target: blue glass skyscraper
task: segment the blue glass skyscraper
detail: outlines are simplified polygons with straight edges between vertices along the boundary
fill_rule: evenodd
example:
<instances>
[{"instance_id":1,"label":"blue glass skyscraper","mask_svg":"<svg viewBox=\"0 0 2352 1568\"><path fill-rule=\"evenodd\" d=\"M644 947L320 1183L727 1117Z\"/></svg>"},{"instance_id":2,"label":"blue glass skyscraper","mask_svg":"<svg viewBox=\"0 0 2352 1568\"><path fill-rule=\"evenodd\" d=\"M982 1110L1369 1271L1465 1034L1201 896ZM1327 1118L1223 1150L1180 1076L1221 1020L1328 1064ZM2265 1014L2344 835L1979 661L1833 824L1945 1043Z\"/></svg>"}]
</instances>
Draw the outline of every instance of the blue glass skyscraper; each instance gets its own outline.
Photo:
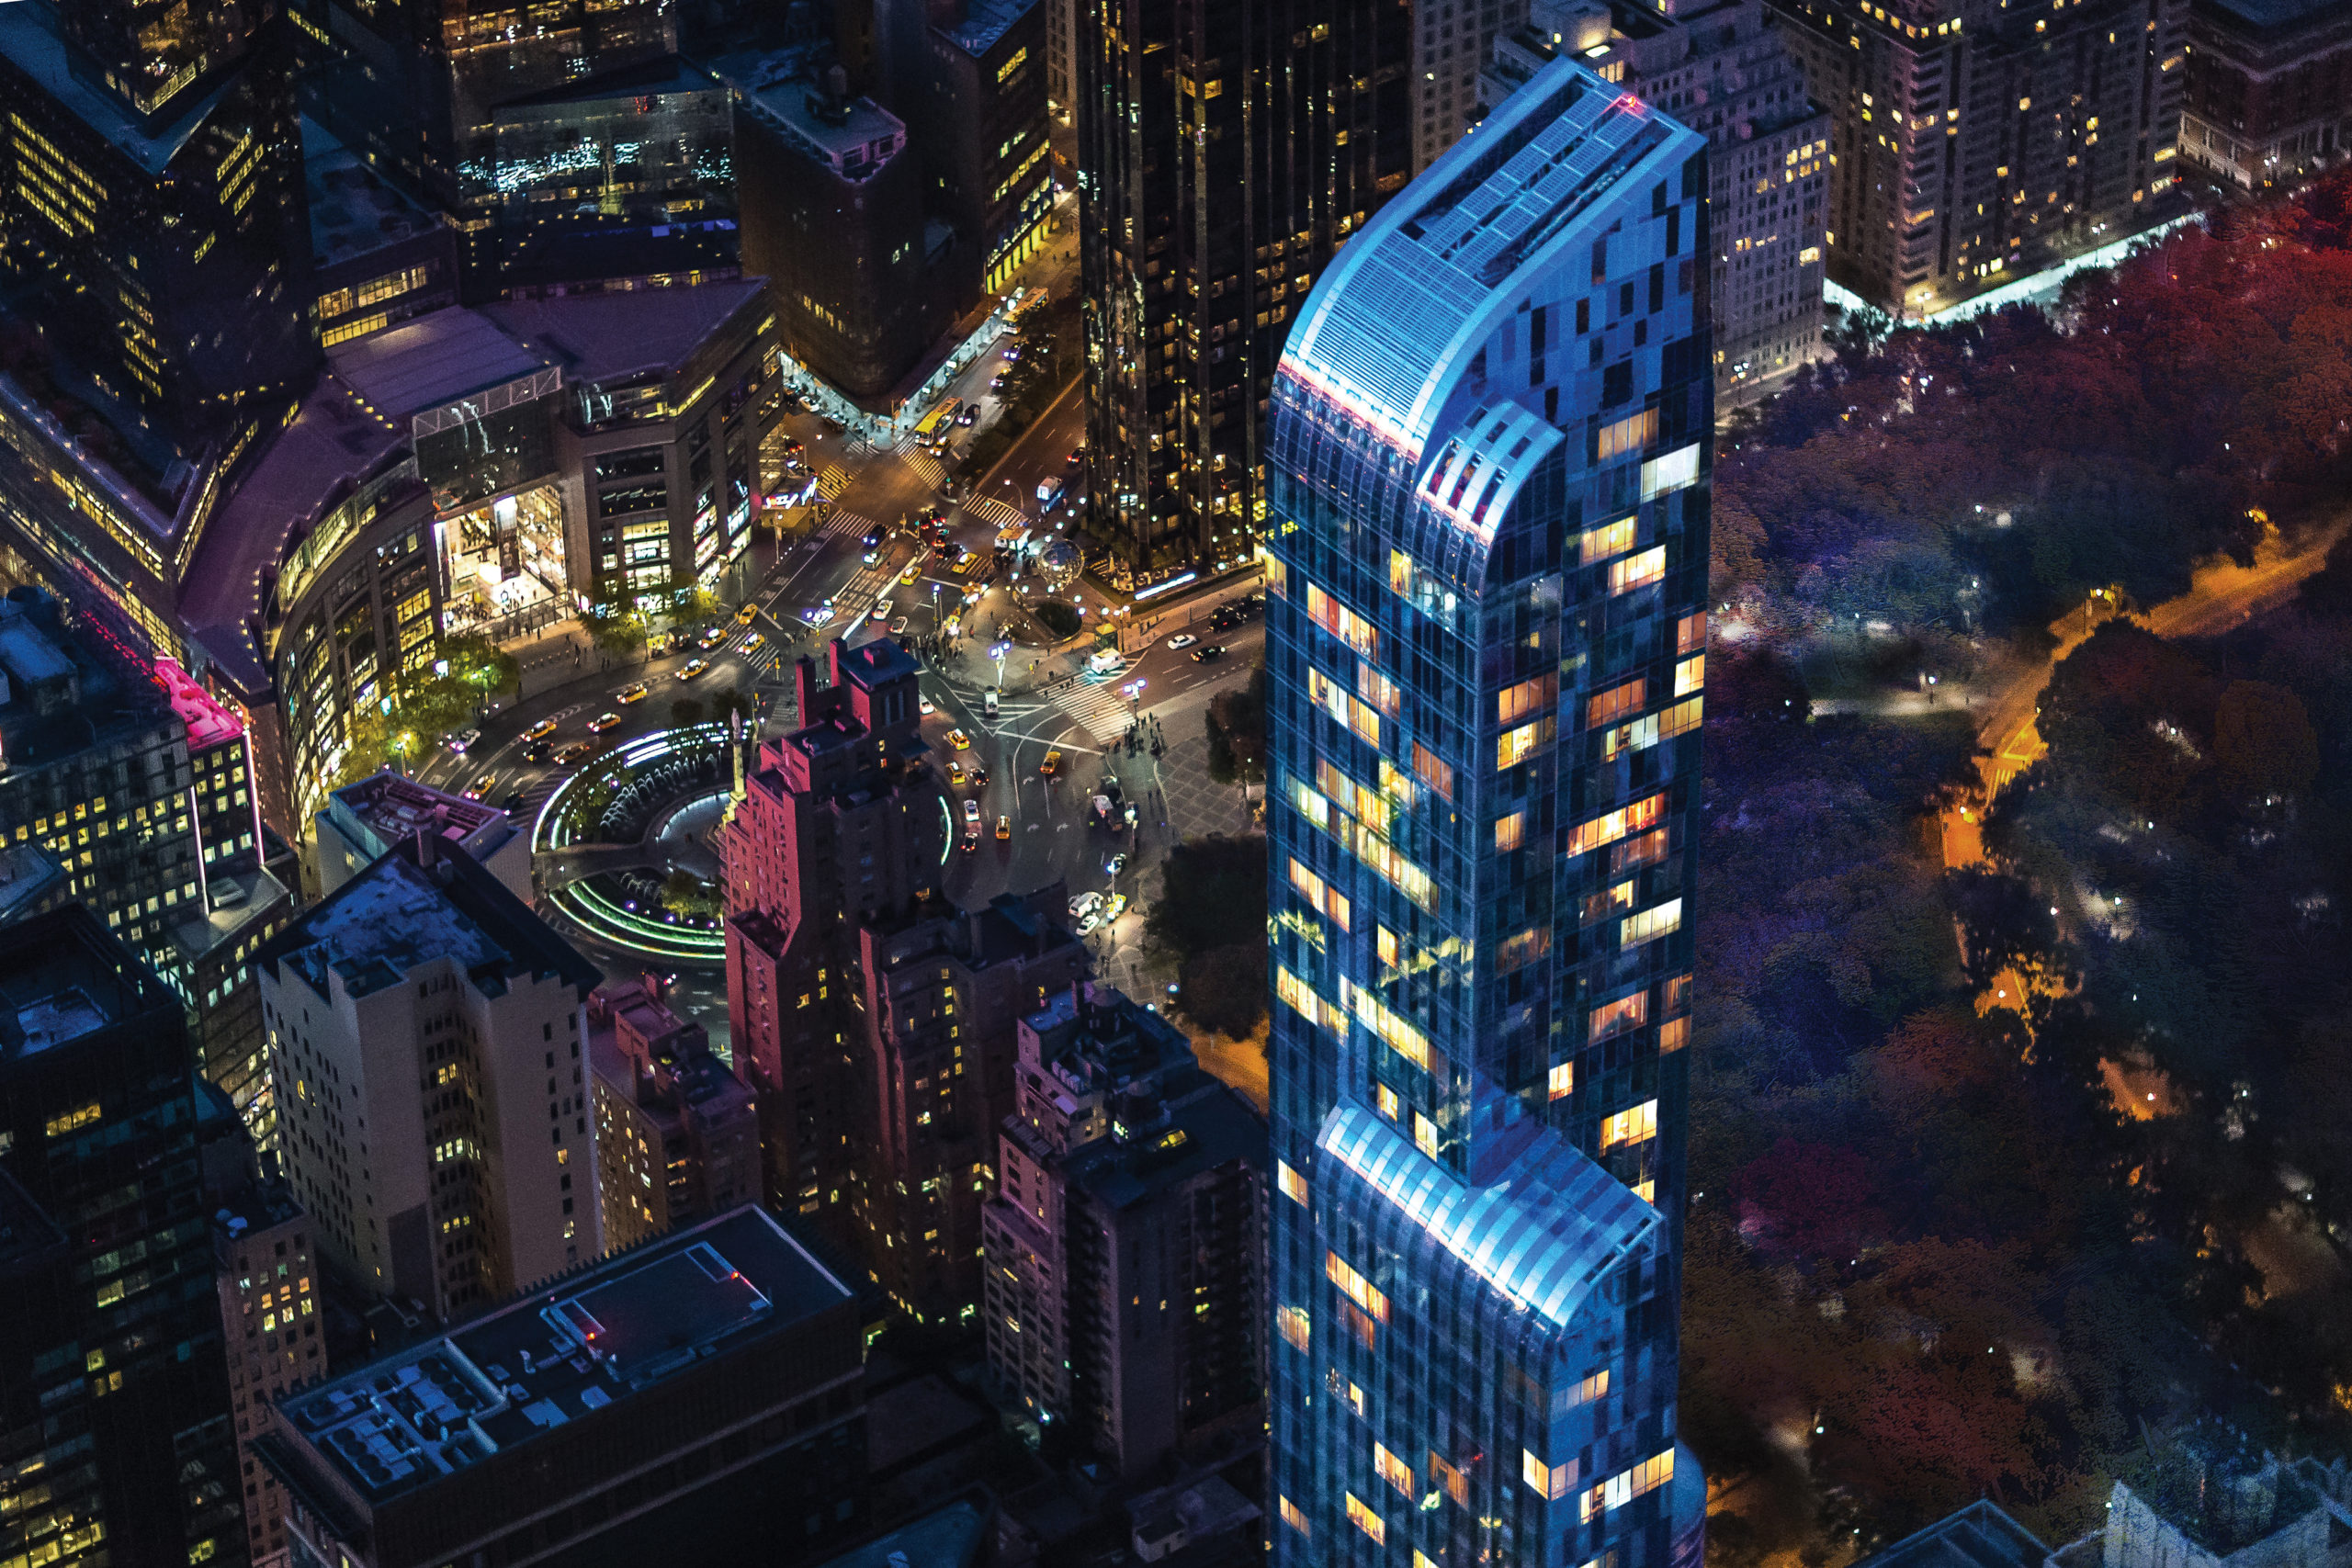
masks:
<instances>
[{"instance_id":1,"label":"blue glass skyscraper","mask_svg":"<svg viewBox=\"0 0 2352 1568\"><path fill-rule=\"evenodd\" d=\"M1270 840L1273 919L1272 1478L1275 1562L1433 1568L1696 1568L1704 1483L1676 1438L1679 1269L1707 542L1711 409L1704 141L1568 61L1547 68L1378 213L1332 262L1290 338L1269 407Z\"/></svg>"}]
</instances>

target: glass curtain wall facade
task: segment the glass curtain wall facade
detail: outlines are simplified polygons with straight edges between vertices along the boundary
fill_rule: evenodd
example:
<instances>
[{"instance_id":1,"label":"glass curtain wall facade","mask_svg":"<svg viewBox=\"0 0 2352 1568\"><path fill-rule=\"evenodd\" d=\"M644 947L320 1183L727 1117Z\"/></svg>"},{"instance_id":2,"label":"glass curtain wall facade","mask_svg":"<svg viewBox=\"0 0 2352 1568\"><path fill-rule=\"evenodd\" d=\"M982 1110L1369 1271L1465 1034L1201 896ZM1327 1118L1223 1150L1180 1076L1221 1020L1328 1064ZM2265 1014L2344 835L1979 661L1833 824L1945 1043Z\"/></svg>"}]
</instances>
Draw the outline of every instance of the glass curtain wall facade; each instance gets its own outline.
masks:
<instances>
[{"instance_id":1,"label":"glass curtain wall facade","mask_svg":"<svg viewBox=\"0 0 2352 1568\"><path fill-rule=\"evenodd\" d=\"M1273 1005L1272 1386L1274 1562L1462 1568L1495 1562L1589 1568L1696 1568L1704 1483L1676 1435L1679 1273L1691 936L1712 415L1704 140L1569 61L1550 65L1379 213L1331 264L1290 340L1273 389L1267 438Z\"/></svg>"}]
</instances>

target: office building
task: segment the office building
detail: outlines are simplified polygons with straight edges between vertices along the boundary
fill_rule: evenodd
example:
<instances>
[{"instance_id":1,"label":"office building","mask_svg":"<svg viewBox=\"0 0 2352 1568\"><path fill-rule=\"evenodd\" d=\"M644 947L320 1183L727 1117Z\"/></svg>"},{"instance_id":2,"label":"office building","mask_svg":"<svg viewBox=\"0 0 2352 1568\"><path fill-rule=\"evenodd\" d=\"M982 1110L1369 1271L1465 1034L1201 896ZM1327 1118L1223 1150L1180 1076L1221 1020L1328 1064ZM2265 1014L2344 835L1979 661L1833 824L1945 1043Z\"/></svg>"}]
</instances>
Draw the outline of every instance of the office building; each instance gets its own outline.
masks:
<instances>
[{"instance_id":1,"label":"office building","mask_svg":"<svg viewBox=\"0 0 2352 1568\"><path fill-rule=\"evenodd\" d=\"M1481 115L1485 88L1483 77L1497 42L1528 26L1532 12L1544 10L1544 0L1437 0L1411 7L1412 58L1405 76L1412 97L1413 172L1418 174L1454 143Z\"/></svg>"},{"instance_id":2,"label":"office building","mask_svg":"<svg viewBox=\"0 0 2352 1568\"><path fill-rule=\"evenodd\" d=\"M244 1562L246 1531L220 1310L211 1290L212 1242L203 1220L196 1082L181 1000L87 908L73 905L0 929L0 1559L73 1564Z\"/></svg>"},{"instance_id":3,"label":"office building","mask_svg":"<svg viewBox=\"0 0 2352 1568\"><path fill-rule=\"evenodd\" d=\"M1272 902L1271 1371L1272 1558L1283 1568L1359 1555L1464 1563L1508 1545L1515 1560L1696 1568L1703 1538L1703 1479L1677 1440L1677 1313L1692 932L1687 917L1696 827L1713 410L1704 276L1706 141L1571 61L1551 63L1351 239L1310 298L1287 344L1269 423L1268 830Z\"/></svg>"},{"instance_id":4,"label":"office building","mask_svg":"<svg viewBox=\"0 0 2352 1568\"><path fill-rule=\"evenodd\" d=\"M429 208L449 217L462 236L463 298L472 303L498 298L512 286L503 268L510 241L529 250L530 230L514 232L512 220L533 224L546 213L526 200L521 211L509 211L507 198L522 186L548 186L554 175L573 175L574 204L604 205L607 171L602 143L573 147L564 170L548 167L528 127L547 116L522 106L590 86L602 78L674 55L678 42L674 9L655 0L553 0L523 27L503 10L447 15L421 0L327 0L322 22L337 45L308 84L307 106L338 140ZM647 116L656 147L640 151L645 164L693 155L694 135L665 114ZM724 185L726 170L705 165L696 174L706 185Z\"/></svg>"},{"instance_id":5,"label":"office building","mask_svg":"<svg viewBox=\"0 0 2352 1568\"><path fill-rule=\"evenodd\" d=\"M999 1192L985 1209L986 1328L990 1374L1000 1393L1040 1423L1064 1423L1121 1475L1136 1478L1216 1433L1261 1429L1267 1316L1263 1286L1266 1124L1242 1099L1199 1069L1185 1037L1165 1020L1103 986L1072 985L1019 1023L1018 1107L1001 1124Z\"/></svg>"},{"instance_id":6,"label":"office building","mask_svg":"<svg viewBox=\"0 0 2352 1568\"><path fill-rule=\"evenodd\" d=\"M862 1533L865 1443L862 1347L854 1293L768 1215L747 1205L571 1274L465 1325L286 1399L262 1455L285 1483L297 1568L437 1568L449 1562L557 1563L587 1568L649 1562L774 1562Z\"/></svg>"},{"instance_id":7,"label":"office building","mask_svg":"<svg viewBox=\"0 0 2352 1568\"><path fill-rule=\"evenodd\" d=\"M173 661L148 656L96 604L70 612L40 589L22 586L0 602L0 829L17 847L41 849L64 874L64 894L83 901L131 944L185 1001L199 1068L230 1094L258 1140L268 1138L269 1108L250 964L260 942L291 914L291 893L268 868L246 726Z\"/></svg>"},{"instance_id":8,"label":"office building","mask_svg":"<svg viewBox=\"0 0 2352 1568\"><path fill-rule=\"evenodd\" d=\"M317 897L330 896L401 843L424 831L456 843L526 905L535 899L527 825L513 819L499 807L435 788L399 772L385 769L332 792L314 818Z\"/></svg>"},{"instance_id":9,"label":"office building","mask_svg":"<svg viewBox=\"0 0 2352 1568\"><path fill-rule=\"evenodd\" d=\"M1597 0L1536 0L1528 23L1498 38L1483 85L1488 105L1498 105L1554 59L1566 54L1708 136L1713 183L1708 209L1715 389L1719 403L1763 396L1821 353L1823 252L1829 116L1812 103L1777 30L1768 27L1762 0L1731 0L1665 15L1644 6Z\"/></svg>"},{"instance_id":10,"label":"office building","mask_svg":"<svg viewBox=\"0 0 2352 1568\"><path fill-rule=\"evenodd\" d=\"M1310 288L1331 258L1414 171L1411 7L1357 0L1317 13L1219 4L1185 7L1103 0L1077 6L1074 66L1088 406L1086 542L1115 583L1132 589L1247 561L1256 542L1263 464L1260 434L1277 356Z\"/></svg>"},{"instance_id":11,"label":"office building","mask_svg":"<svg viewBox=\"0 0 2352 1568\"><path fill-rule=\"evenodd\" d=\"M835 65L818 79L793 73L770 81L764 73L744 81L737 116L742 265L747 273L767 276L780 347L794 359L854 400L884 400L952 322L958 308L954 234L945 223L926 218L928 175L901 119L851 88L848 72Z\"/></svg>"},{"instance_id":12,"label":"office building","mask_svg":"<svg viewBox=\"0 0 2352 1568\"><path fill-rule=\"evenodd\" d=\"M254 1445L277 1429L277 1401L326 1377L329 1368L324 1322L325 1293L310 1237L311 1223L282 1179L250 1179L212 1203L211 1227L217 1289L226 1350L250 1561L258 1568L283 1568L291 1555L284 1527L288 1501L275 1473L255 1458Z\"/></svg>"},{"instance_id":13,"label":"office building","mask_svg":"<svg viewBox=\"0 0 2352 1568\"><path fill-rule=\"evenodd\" d=\"M2284 5L2256 0L2190 0L2180 144L2182 158L2246 191L2294 181L2340 160L2352 147L2352 12L2324 0L2290 0Z\"/></svg>"},{"instance_id":14,"label":"office building","mask_svg":"<svg viewBox=\"0 0 2352 1568\"><path fill-rule=\"evenodd\" d=\"M2041 11L1985 0L1910 0L1891 9L1856 0L1771 0L1784 39L1802 68L1808 95L1832 116L1831 155L1824 238L1827 276L1879 309L1921 315L2150 226L2170 210L2184 89L2188 0L2158 0L2153 8L2110 3Z\"/></svg>"},{"instance_id":15,"label":"office building","mask_svg":"<svg viewBox=\"0 0 2352 1568\"><path fill-rule=\"evenodd\" d=\"M730 103L726 85L693 64L669 54L499 105L492 127L502 283L509 294L560 292L602 284L659 285L735 276L737 257Z\"/></svg>"},{"instance_id":16,"label":"office building","mask_svg":"<svg viewBox=\"0 0 2352 1568\"><path fill-rule=\"evenodd\" d=\"M321 345L331 346L458 302L458 232L382 177L314 118L305 115L301 126L311 246L311 321Z\"/></svg>"},{"instance_id":17,"label":"office building","mask_svg":"<svg viewBox=\"0 0 2352 1568\"><path fill-rule=\"evenodd\" d=\"M0 14L0 76L13 109L0 140L8 175L0 212L8 265L25 291L6 310L37 331L51 358L46 373L88 392L106 410L108 454L165 491L180 489L179 464L229 467L222 447L243 445L307 383L316 360L304 316L307 258L300 140L294 109L287 23L261 25L242 6L146 17L126 0L84 6L28 6Z\"/></svg>"},{"instance_id":18,"label":"office building","mask_svg":"<svg viewBox=\"0 0 2352 1568\"><path fill-rule=\"evenodd\" d=\"M588 998L588 1038L598 1148L597 1169L606 1249L617 1253L674 1228L762 1198L758 1115L752 1092L711 1051L702 1026L681 1020L641 983L599 989Z\"/></svg>"},{"instance_id":19,"label":"office building","mask_svg":"<svg viewBox=\"0 0 2352 1568\"><path fill-rule=\"evenodd\" d=\"M894 8L906 14L894 99L930 177L932 208L956 228L968 274L956 302L959 310L1005 288L1014 269L1043 245L1054 195L1046 96L1047 11L1052 0L958 0L951 6L932 6L927 22L916 28L924 13L910 6Z\"/></svg>"},{"instance_id":20,"label":"office building","mask_svg":"<svg viewBox=\"0 0 2352 1568\"><path fill-rule=\"evenodd\" d=\"M836 1007L861 1080L854 1145L860 1152L847 1201L874 1280L895 1307L923 1323L970 1321L981 1302L983 1211L1000 1122L1012 1106L1017 1022L1046 998L1084 976L1088 953L1062 921L1068 892L1058 881L1027 897L1001 896L981 910L964 911L935 898L871 919L858 928L847 1008ZM793 1195L804 1212L816 1199L804 1183Z\"/></svg>"},{"instance_id":21,"label":"office building","mask_svg":"<svg viewBox=\"0 0 2352 1568\"><path fill-rule=\"evenodd\" d=\"M263 947L255 961L279 1109L279 1155L297 1200L311 1214L318 1252L367 1292L414 1299L445 1322L601 1255L596 1175L583 1048L584 1001L602 976L458 845L455 826L444 836L421 831L303 913Z\"/></svg>"}]
</instances>

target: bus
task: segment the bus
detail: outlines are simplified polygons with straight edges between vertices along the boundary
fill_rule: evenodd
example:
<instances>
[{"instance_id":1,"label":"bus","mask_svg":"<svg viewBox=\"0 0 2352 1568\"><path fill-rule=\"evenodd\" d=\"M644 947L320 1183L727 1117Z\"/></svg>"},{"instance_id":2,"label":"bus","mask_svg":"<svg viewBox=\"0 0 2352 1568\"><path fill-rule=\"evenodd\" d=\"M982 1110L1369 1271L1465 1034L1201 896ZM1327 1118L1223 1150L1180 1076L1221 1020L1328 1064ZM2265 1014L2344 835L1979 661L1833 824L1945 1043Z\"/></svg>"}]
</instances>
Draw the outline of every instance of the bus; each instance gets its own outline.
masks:
<instances>
[{"instance_id":1,"label":"bus","mask_svg":"<svg viewBox=\"0 0 2352 1568\"><path fill-rule=\"evenodd\" d=\"M944 444L952 437L954 418L961 408L961 400L952 395L946 397L929 412L916 428L917 439L926 446L937 446Z\"/></svg>"}]
</instances>

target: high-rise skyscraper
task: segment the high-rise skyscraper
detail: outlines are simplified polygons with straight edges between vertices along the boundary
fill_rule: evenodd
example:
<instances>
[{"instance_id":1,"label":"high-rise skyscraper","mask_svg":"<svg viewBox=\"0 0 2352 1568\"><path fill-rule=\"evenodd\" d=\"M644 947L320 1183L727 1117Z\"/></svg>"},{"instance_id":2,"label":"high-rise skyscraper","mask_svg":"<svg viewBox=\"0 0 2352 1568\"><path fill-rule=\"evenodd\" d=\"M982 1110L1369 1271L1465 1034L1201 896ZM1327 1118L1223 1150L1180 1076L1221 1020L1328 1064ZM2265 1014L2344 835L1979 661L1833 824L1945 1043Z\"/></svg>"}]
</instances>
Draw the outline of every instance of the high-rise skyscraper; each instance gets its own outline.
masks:
<instances>
[{"instance_id":1,"label":"high-rise skyscraper","mask_svg":"<svg viewBox=\"0 0 2352 1568\"><path fill-rule=\"evenodd\" d=\"M0 1559L53 1563L244 1562L247 1537L223 1346L198 1149L198 1089L180 999L90 909L74 904L0 930Z\"/></svg>"},{"instance_id":2,"label":"high-rise skyscraper","mask_svg":"<svg viewBox=\"0 0 2352 1568\"><path fill-rule=\"evenodd\" d=\"M277 1104L281 1158L322 1255L368 1292L415 1298L443 1321L489 1304L603 1253L583 1031L586 998L602 976L458 843L467 829L458 823L404 840L276 934L255 956Z\"/></svg>"},{"instance_id":3,"label":"high-rise skyscraper","mask_svg":"<svg viewBox=\"0 0 2352 1568\"><path fill-rule=\"evenodd\" d=\"M2011 7L2003 0L1901 0L1891 9L1856 0L1770 0L1813 98L1834 118L1825 252L1828 277L1885 310L1928 312L2150 225L2177 178L2177 152L2185 89L2188 0L2152 0L2144 6Z\"/></svg>"},{"instance_id":4,"label":"high-rise skyscraper","mask_svg":"<svg viewBox=\"0 0 2352 1568\"><path fill-rule=\"evenodd\" d=\"M1575 56L1606 80L1684 119L1709 138L1713 183L1710 202L1714 374L1718 399L1748 400L1775 388L1820 354L1824 297L1822 276L1825 190L1828 176L1829 116L1813 103L1777 28L1768 26L1764 0L1703 0L1668 16L1636 8L1615 12L1606 0L1535 0L1526 25L1495 40L1493 60L1480 84L1489 104L1498 104L1555 57Z\"/></svg>"},{"instance_id":5,"label":"high-rise skyscraper","mask_svg":"<svg viewBox=\"0 0 2352 1568\"><path fill-rule=\"evenodd\" d=\"M1487 1561L1681 1568L1699 1561L1704 1487L1676 1430L1678 1268L1691 936L1687 916L1696 819L1712 417L1705 141L1572 62L1549 65L1358 233L1310 298L1285 352L1269 420L1269 838L1273 886L1272 1395L1276 1564L1368 1561L1461 1565Z\"/></svg>"},{"instance_id":6,"label":"high-rise skyscraper","mask_svg":"<svg viewBox=\"0 0 2352 1568\"><path fill-rule=\"evenodd\" d=\"M1261 416L1282 344L1309 289L1337 250L1411 175L1410 8L1381 0L1346 0L1333 7L1217 0L1190 7L1125 0L1080 0L1074 64L1089 418L1087 541L1109 558L1112 578L1139 585L1249 557L1259 509Z\"/></svg>"}]
</instances>

